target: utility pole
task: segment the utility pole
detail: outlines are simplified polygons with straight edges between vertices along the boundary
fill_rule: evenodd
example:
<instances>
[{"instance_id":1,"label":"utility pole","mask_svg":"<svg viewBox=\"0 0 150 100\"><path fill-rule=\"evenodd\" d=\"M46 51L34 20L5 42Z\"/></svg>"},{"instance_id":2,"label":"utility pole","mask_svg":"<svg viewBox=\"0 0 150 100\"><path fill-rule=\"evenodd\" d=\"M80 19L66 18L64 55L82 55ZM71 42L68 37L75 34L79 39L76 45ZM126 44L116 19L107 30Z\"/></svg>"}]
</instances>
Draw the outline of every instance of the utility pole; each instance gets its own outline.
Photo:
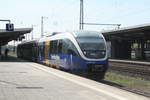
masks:
<instances>
[{"instance_id":1,"label":"utility pole","mask_svg":"<svg viewBox=\"0 0 150 100\"><path fill-rule=\"evenodd\" d=\"M33 31L32 29L31 36L31 40L33 40L33 32L34 28L33 30L33 24L32 27Z\"/></svg>"},{"instance_id":2,"label":"utility pole","mask_svg":"<svg viewBox=\"0 0 150 100\"><path fill-rule=\"evenodd\" d=\"M42 16L41 19L41 37L45 36L44 35L44 18L49 18L47 17Z\"/></svg>"},{"instance_id":3,"label":"utility pole","mask_svg":"<svg viewBox=\"0 0 150 100\"><path fill-rule=\"evenodd\" d=\"M96 25L109 26L117 26L118 30L120 28L121 24L105 24L93 23L82 23L85 25Z\"/></svg>"},{"instance_id":4,"label":"utility pole","mask_svg":"<svg viewBox=\"0 0 150 100\"><path fill-rule=\"evenodd\" d=\"M80 0L80 15L79 26L79 30L83 30L84 29L84 25L97 25L110 26L117 26L118 30L120 28L121 24L108 24L94 23L84 23L84 4L83 0Z\"/></svg>"},{"instance_id":5,"label":"utility pole","mask_svg":"<svg viewBox=\"0 0 150 100\"><path fill-rule=\"evenodd\" d=\"M79 28L81 30L85 29L84 28L83 23L84 25L84 9L83 0L80 0L80 15Z\"/></svg>"},{"instance_id":6,"label":"utility pole","mask_svg":"<svg viewBox=\"0 0 150 100\"><path fill-rule=\"evenodd\" d=\"M33 33L34 29L34 26L38 26L36 25L32 25L32 29L33 29L31 33L31 40L35 39L34 38L34 34L33 36L34 31Z\"/></svg>"},{"instance_id":7,"label":"utility pole","mask_svg":"<svg viewBox=\"0 0 150 100\"><path fill-rule=\"evenodd\" d=\"M41 20L41 37L43 37L43 19L44 17L42 15Z\"/></svg>"}]
</instances>

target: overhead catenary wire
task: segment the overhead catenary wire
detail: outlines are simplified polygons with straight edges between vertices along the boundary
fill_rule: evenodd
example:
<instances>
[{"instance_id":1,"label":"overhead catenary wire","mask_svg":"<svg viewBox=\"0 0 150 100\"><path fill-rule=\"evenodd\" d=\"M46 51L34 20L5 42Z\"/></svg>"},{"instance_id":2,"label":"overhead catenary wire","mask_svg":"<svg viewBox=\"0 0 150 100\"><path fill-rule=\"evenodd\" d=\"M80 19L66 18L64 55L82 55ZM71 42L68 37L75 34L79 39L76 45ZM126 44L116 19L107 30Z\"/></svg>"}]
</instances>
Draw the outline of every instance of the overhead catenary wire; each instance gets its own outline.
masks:
<instances>
[{"instance_id":1,"label":"overhead catenary wire","mask_svg":"<svg viewBox=\"0 0 150 100\"><path fill-rule=\"evenodd\" d=\"M105 19L108 21L113 20L118 20L123 18L132 16L139 15L143 13L146 13L150 11L150 8L145 8L147 9L138 10L129 12L125 14L123 14L119 16L113 17L109 19Z\"/></svg>"}]
</instances>

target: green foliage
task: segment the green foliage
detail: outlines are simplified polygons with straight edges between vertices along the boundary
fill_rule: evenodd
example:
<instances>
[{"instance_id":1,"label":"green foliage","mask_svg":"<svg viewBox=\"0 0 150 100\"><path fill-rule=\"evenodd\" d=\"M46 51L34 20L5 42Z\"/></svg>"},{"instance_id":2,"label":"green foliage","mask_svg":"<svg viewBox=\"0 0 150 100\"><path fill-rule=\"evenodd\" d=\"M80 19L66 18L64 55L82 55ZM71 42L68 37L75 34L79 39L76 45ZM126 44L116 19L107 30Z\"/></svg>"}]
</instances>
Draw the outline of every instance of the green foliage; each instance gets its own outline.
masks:
<instances>
[{"instance_id":1,"label":"green foliage","mask_svg":"<svg viewBox=\"0 0 150 100\"><path fill-rule=\"evenodd\" d=\"M150 81L148 80L144 80L140 78L127 76L121 74L117 72L107 72L105 78L105 80L113 82L124 86L128 88L130 88L143 91L144 92L150 93Z\"/></svg>"},{"instance_id":2,"label":"green foliage","mask_svg":"<svg viewBox=\"0 0 150 100\"><path fill-rule=\"evenodd\" d=\"M135 42L132 46L132 49L134 49L138 48L138 44L136 43Z\"/></svg>"}]
</instances>

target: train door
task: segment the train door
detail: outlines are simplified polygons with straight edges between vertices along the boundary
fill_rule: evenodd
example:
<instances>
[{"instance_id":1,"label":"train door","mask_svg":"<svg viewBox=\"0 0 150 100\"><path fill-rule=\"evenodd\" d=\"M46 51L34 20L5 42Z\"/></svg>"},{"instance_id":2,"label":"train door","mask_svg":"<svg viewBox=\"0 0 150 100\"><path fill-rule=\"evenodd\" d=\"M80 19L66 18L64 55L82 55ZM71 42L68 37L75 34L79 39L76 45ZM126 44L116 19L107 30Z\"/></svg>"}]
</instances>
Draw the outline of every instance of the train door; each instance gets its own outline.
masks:
<instances>
[{"instance_id":1,"label":"train door","mask_svg":"<svg viewBox=\"0 0 150 100\"><path fill-rule=\"evenodd\" d=\"M35 57L35 62L37 62L38 58L38 54L39 50L38 52L38 46L36 42L34 47Z\"/></svg>"},{"instance_id":2,"label":"train door","mask_svg":"<svg viewBox=\"0 0 150 100\"><path fill-rule=\"evenodd\" d=\"M49 65L49 49L50 41L46 41L45 44L45 64L48 65Z\"/></svg>"},{"instance_id":3,"label":"train door","mask_svg":"<svg viewBox=\"0 0 150 100\"><path fill-rule=\"evenodd\" d=\"M45 43L42 42L38 44L39 46L39 51L38 49L39 53L38 51L39 56L38 54L39 58L38 56L38 62L43 63L45 59L45 50L44 52L45 48L44 50L45 46L44 47Z\"/></svg>"}]
</instances>

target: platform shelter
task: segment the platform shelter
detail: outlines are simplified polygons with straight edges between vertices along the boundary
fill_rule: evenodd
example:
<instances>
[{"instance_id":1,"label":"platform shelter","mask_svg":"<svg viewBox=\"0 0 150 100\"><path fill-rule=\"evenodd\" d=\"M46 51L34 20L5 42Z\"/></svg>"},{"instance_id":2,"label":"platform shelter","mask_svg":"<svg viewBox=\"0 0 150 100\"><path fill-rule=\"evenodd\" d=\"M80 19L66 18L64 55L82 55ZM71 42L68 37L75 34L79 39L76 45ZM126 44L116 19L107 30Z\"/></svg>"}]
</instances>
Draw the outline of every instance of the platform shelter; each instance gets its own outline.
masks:
<instances>
[{"instance_id":1,"label":"platform shelter","mask_svg":"<svg viewBox=\"0 0 150 100\"><path fill-rule=\"evenodd\" d=\"M32 31L32 28L18 28L14 29L10 31L9 31L5 29L0 29L0 55L1 53L1 46L5 45L9 42L13 40L19 40L20 39L21 40L24 36L24 34L29 33Z\"/></svg>"},{"instance_id":2,"label":"platform shelter","mask_svg":"<svg viewBox=\"0 0 150 100\"><path fill-rule=\"evenodd\" d=\"M102 32L104 36L109 44L108 48L110 48L110 57L114 59L138 59L143 60L150 59L150 24L143 24L145 25L140 25L129 27L122 28L113 30L105 31Z\"/></svg>"}]
</instances>

